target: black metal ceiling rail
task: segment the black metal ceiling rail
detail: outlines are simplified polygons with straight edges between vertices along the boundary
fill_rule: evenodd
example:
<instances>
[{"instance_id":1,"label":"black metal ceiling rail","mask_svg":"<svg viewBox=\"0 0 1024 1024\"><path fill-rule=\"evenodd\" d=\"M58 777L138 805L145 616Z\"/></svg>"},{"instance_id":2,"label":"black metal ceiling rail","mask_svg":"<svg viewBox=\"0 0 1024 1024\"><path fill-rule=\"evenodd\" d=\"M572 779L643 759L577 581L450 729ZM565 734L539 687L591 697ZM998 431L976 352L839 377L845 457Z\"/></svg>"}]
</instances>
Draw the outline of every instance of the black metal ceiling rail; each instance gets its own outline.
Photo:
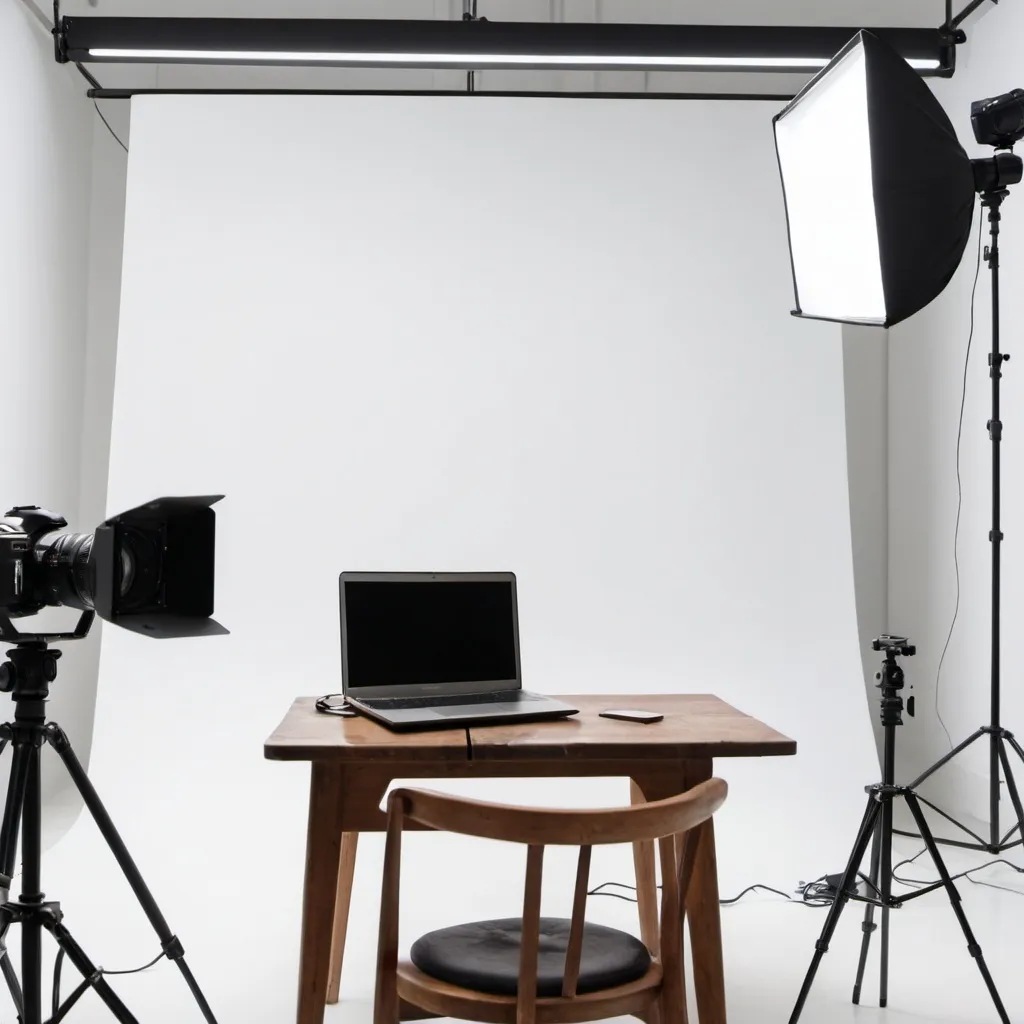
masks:
<instances>
[{"instance_id":1,"label":"black metal ceiling rail","mask_svg":"<svg viewBox=\"0 0 1024 1024\"><path fill-rule=\"evenodd\" d=\"M949 30L956 30L977 10L987 2L998 4L1000 0L972 0L958 15L953 16L952 12L953 6L952 0L947 0L947 18L943 28Z\"/></svg>"},{"instance_id":2,"label":"black metal ceiling rail","mask_svg":"<svg viewBox=\"0 0 1024 1024\"><path fill-rule=\"evenodd\" d=\"M511 69L709 71L734 70L793 72L813 71L831 59L861 27L662 25L574 22L531 23L476 20L430 21L355 19L265 19L63 16L56 31L58 59L72 62L163 63L264 66L427 67L466 70ZM936 63L921 74L949 76L955 68L955 42L947 28L881 28L873 30L907 59Z\"/></svg>"},{"instance_id":3,"label":"black metal ceiling rail","mask_svg":"<svg viewBox=\"0 0 1024 1024\"><path fill-rule=\"evenodd\" d=\"M93 93L98 91L102 92L103 88L99 82L88 70L84 68L82 64L76 62L75 66L79 72L89 84L90 88L87 92L88 98L94 98Z\"/></svg>"},{"instance_id":4,"label":"black metal ceiling rail","mask_svg":"<svg viewBox=\"0 0 1024 1024\"><path fill-rule=\"evenodd\" d=\"M118 100L147 95L212 95L231 96L250 95L343 96L408 96L552 98L573 99L660 100L760 101L787 102L793 99L794 94L700 93L685 92L673 93L590 91L565 92L561 91L449 90L313 89L251 88L245 89L217 88L92 88L87 91L88 98Z\"/></svg>"}]
</instances>

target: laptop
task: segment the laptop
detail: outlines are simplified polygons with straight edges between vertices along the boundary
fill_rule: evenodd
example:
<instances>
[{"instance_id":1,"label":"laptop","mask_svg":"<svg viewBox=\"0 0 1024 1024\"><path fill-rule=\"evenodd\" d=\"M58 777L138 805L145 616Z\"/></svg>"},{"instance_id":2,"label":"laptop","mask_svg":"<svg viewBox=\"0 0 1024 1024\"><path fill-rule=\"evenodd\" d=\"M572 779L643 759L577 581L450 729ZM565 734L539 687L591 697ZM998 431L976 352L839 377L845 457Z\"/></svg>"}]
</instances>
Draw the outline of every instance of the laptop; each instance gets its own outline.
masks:
<instances>
[{"instance_id":1,"label":"laptop","mask_svg":"<svg viewBox=\"0 0 1024 1024\"><path fill-rule=\"evenodd\" d=\"M397 731L561 718L578 712L564 702L522 690L515 575L511 573L435 573L345 572L340 575L340 615L343 691L347 702L367 716Z\"/></svg>"}]
</instances>

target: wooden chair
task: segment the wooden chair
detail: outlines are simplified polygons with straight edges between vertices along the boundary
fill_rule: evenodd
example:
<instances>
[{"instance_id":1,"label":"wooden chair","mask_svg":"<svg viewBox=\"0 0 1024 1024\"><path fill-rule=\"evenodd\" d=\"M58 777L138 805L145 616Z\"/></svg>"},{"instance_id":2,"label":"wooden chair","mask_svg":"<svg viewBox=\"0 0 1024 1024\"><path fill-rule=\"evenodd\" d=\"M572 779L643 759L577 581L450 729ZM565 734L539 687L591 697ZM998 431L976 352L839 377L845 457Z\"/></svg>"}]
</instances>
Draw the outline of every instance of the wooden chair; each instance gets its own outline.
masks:
<instances>
[{"instance_id":1,"label":"wooden chair","mask_svg":"<svg viewBox=\"0 0 1024 1024\"><path fill-rule=\"evenodd\" d=\"M726 799L727 784L714 777L677 797L620 809L558 810L509 807L410 789L395 790L389 798L373 1024L396 1024L402 1018L439 1016L499 1024L573 1024L628 1014L641 1017L650 1024L687 1022L683 958L683 918L686 895L703 826ZM522 844L528 847L522 920L481 922L431 933L413 945L410 963L398 960L399 902L402 831L407 820L441 831ZM633 935L584 923L592 846L658 840L662 878L659 948L647 950ZM541 918L542 864L546 845L580 846L571 921Z\"/></svg>"}]
</instances>

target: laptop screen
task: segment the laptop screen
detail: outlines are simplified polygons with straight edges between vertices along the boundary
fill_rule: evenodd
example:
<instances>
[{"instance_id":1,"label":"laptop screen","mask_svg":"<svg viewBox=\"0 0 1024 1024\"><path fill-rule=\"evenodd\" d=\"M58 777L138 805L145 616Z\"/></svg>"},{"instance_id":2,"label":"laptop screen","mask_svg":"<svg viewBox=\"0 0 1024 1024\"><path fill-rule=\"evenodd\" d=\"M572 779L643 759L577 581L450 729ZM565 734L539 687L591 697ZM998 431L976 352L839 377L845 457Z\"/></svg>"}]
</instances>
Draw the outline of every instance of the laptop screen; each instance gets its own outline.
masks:
<instances>
[{"instance_id":1,"label":"laptop screen","mask_svg":"<svg viewBox=\"0 0 1024 1024\"><path fill-rule=\"evenodd\" d=\"M357 580L342 578L342 631L346 689L380 688L378 696L389 692L408 694L410 688L422 688L429 692L440 690L464 691L466 684L485 683L484 690L491 690L498 681L506 688L518 687L516 608L513 576L503 579L444 578L441 574L412 582L407 574L399 580Z\"/></svg>"}]
</instances>

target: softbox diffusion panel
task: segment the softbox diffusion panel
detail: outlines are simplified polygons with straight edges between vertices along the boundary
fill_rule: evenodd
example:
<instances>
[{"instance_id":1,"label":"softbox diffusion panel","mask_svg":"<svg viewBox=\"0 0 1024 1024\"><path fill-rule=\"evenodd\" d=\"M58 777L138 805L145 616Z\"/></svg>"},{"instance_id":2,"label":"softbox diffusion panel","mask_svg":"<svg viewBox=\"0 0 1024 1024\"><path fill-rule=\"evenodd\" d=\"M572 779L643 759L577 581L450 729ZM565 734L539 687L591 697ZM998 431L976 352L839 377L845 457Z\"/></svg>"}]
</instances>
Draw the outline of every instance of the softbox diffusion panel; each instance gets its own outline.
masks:
<instances>
[{"instance_id":1,"label":"softbox diffusion panel","mask_svg":"<svg viewBox=\"0 0 1024 1024\"><path fill-rule=\"evenodd\" d=\"M921 78L889 46L869 32L860 32L775 119L776 142L786 204L797 316L890 327L925 307L945 288L961 260L970 233L975 197L974 179L970 163L944 110Z\"/></svg>"}]
</instances>

